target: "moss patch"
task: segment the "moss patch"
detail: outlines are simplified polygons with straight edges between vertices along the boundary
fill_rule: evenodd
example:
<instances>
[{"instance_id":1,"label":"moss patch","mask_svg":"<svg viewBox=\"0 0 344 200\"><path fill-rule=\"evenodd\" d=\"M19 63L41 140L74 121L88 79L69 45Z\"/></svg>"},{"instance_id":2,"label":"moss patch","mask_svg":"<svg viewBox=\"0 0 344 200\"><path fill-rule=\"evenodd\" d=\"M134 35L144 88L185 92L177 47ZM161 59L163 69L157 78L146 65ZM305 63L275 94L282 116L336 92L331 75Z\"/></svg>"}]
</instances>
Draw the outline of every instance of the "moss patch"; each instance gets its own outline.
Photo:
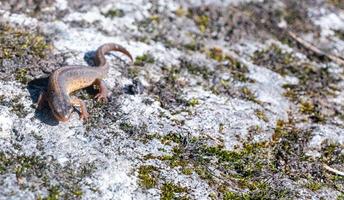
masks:
<instances>
[{"instance_id":1,"label":"moss patch","mask_svg":"<svg viewBox=\"0 0 344 200\"><path fill-rule=\"evenodd\" d=\"M32 192L36 192L33 186L35 184L39 184L42 190L46 189L48 192L48 196L41 196L40 194L36 194L38 199L48 199L52 200L57 199L61 199L81 198L83 194L80 185L81 180L90 175L94 172L95 166L91 163L81 164L76 170L75 166L61 166L57 161L50 157L45 157L37 155L18 155L14 153L0 151L0 174L6 176L11 174L15 174L19 185L20 184L22 189L27 189ZM58 176L54 175L58 174ZM92 190L91 186L89 186Z\"/></svg>"},{"instance_id":2,"label":"moss patch","mask_svg":"<svg viewBox=\"0 0 344 200\"><path fill-rule=\"evenodd\" d=\"M163 72L164 76L157 82L152 84L151 88L149 90L150 93L154 95L161 104L162 107L166 109L174 110L175 108L186 104L185 100L182 96L182 88L184 87L183 82L179 81L180 75L180 69L172 67L172 69L163 69Z\"/></svg>"},{"instance_id":3,"label":"moss patch","mask_svg":"<svg viewBox=\"0 0 344 200\"><path fill-rule=\"evenodd\" d=\"M46 58L50 52L51 46L47 41L45 37L37 33L18 28L14 28L4 24L0 24L0 65L2 66L2 70L0 72L0 78L3 78L5 80L16 80L21 83L26 84L33 79L32 75L34 71L39 71L39 65L40 60Z\"/></svg>"},{"instance_id":4,"label":"moss patch","mask_svg":"<svg viewBox=\"0 0 344 200\"><path fill-rule=\"evenodd\" d=\"M178 199L182 199L184 200L189 199L185 196L181 196L180 194L182 193L186 193L187 192L187 188L179 186L179 185L174 184L170 182L164 183L161 189L161 200L172 200L177 198L176 194L178 194Z\"/></svg>"},{"instance_id":5,"label":"moss patch","mask_svg":"<svg viewBox=\"0 0 344 200\"><path fill-rule=\"evenodd\" d=\"M241 93L243 98L256 103L259 104L261 104L261 102L257 99L255 94L247 87L242 87L241 89Z\"/></svg>"},{"instance_id":6,"label":"moss patch","mask_svg":"<svg viewBox=\"0 0 344 200\"><path fill-rule=\"evenodd\" d=\"M47 43L45 38L41 35L32 32L28 32L24 30L20 29L15 29L9 26L1 24L0 27L0 45L1 43L0 52L0 59L12 59L15 57L21 57L29 55L36 56L43 58L46 54L46 52L51 46Z\"/></svg>"},{"instance_id":7,"label":"moss patch","mask_svg":"<svg viewBox=\"0 0 344 200\"><path fill-rule=\"evenodd\" d=\"M157 181L157 179L159 175L159 172L157 168L151 165L143 165L139 167L138 172L139 173L138 177L140 180L139 182L140 186L146 189L150 189L151 188L156 187L158 179Z\"/></svg>"},{"instance_id":8,"label":"moss patch","mask_svg":"<svg viewBox=\"0 0 344 200\"><path fill-rule=\"evenodd\" d=\"M335 6L336 7L341 8L339 9L344 9L344 5L342 0L327 0L327 2Z\"/></svg>"},{"instance_id":9,"label":"moss patch","mask_svg":"<svg viewBox=\"0 0 344 200\"><path fill-rule=\"evenodd\" d=\"M257 117L261 120L265 121L266 122L270 121L269 120L265 113L263 112L265 111L259 110L255 110L255 113Z\"/></svg>"},{"instance_id":10,"label":"moss patch","mask_svg":"<svg viewBox=\"0 0 344 200\"><path fill-rule=\"evenodd\" d=\"M297 128L294 120L291 116L287 121L279 120L277 121L272 141L268 142L252 143L248 142L244 143L242 147L235 150L226 150L223 145L210 146L207 138L185 138L183 135L175 133L168 134L160 139L163 144L172 146L171 154L160 156L148 155L146 159L158 159L166 163L170 167L186 176L197 174L200 178L208 183L211 188L216 192L211 194L216 198L231 199L269 199L292 198L298 195L294 192L286 188L282 180L287 179L291 181L296 181L302 179L306 181L303 187L311 190L316 191L324 187L330 187L341 192L343 180L323 170L318 160L312 159L306 156L307 146L313 132L309 129L303 129ZM342 147L332 144L325 145L324 143L322 161L332 166L341 166L344 161L344 156L340 154ZM231 184L231 189L225 186Z\"/></svg>"},{"instance_id":11,"label":"moss patch","mask_svg":"<svg viewBox=\"0 0 344 200\"><path fill-rule=\"evenodd\" d=\"M106 17L112 18L119 17L124 17L125 14L123 10L121 9L110 9L110 10L104 13L100 13Z\"/></svg>"},{"instance_id":12,"label":"moss patch","mask_svg":"<svg viewBox=\"0 0 344 200\"><path fill-rule=\"evenodd\" d=\"M10 100L12 101L7 103L11 104L11 112L15 113L18 117L22 118L26 117L29 112L26 110L24 105L21 101L21 97L19 96L15 96Z\"/></svg>"},{"instance_id":13,"label":"moss patch","mask_svg":"<svg viewBox=\"0 0 344 200\"><path fill-rule=\"evenodd\" d=\"M209 49L208 53L208 57L209 57L219 62L223 61L225 57L223 53L221 48L215 47L210 49Z\"/></svg>"},{"instance_id":14,"label":"moss patch","mask_svg":"<svg viewBox=\"0 0 344 200\"><path fill-rule=\"evenodd\" d=\"M142 66L146 64L147 63L151 64L155 62L155 60L153 56L151 54L147 53L145 54L144 54L141 56L137 56L134 63L136 65Z\"/></svg>"},{"instance_id":15,"label":"moss patch","mask_svg":"<svg viewBox=\"0 0 344 200\"><path fill-rule=\"evenodd\" d=\"M282 87L286 90L284 94L288 98L298 104L301 113L306 114L312 122L323 122L333 116L337 111L337 105L329 102L327 97L334 97L335 92L338 90L335 85L340 82L340 78L334 74L330 73L328 68L323 68L313 64L301 61L292 54L283 50L275 44L273 44L265 49L256 51L252 58L254 63L261 66L264 66L284 76L290 76L298 78L299 83L294 85L287 84Z\"/></svg>"}]
</instances>

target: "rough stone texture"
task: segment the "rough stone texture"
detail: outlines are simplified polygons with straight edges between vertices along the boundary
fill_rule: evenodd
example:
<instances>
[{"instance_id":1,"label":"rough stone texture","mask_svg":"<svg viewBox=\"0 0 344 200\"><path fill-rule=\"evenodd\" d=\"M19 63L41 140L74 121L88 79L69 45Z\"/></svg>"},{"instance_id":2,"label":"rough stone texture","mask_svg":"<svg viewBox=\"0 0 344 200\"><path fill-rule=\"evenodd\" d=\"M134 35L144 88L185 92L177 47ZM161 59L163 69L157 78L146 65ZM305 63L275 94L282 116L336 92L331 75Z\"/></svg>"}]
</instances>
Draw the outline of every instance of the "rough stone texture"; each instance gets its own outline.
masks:
<instances>
[{"instance_id":1,"label":"rough stone texture","mask_svg":"<svg viewBox=\"0 0 344 200\"><path fill-rule=\"evenodd\" d=\"M344 177L324 169L323 164L344 172L344 97L343 66L315 54L298 44L286 34L285 29L293 30L297 35L328 53L344 57L344 2L334 0L285 0L281 1L199 0L177 1L73 0L19 1L0 1L0 199L243 199L344 199ZM114 42L125 46L136 60L131 64L126 57L118 53L108 54L107 59L111 67L105 82L111 92L108 104L97 103L92 98L95 92L92 88L74 94L86 101L91 117L87 122L80 121L76 111L67 123L58 123L51 116L49 108L37 112L35 101L46 85L46 77L56 68L69 64L93 65L94 49L106 42Z\"/></svg>"}]
</instances>

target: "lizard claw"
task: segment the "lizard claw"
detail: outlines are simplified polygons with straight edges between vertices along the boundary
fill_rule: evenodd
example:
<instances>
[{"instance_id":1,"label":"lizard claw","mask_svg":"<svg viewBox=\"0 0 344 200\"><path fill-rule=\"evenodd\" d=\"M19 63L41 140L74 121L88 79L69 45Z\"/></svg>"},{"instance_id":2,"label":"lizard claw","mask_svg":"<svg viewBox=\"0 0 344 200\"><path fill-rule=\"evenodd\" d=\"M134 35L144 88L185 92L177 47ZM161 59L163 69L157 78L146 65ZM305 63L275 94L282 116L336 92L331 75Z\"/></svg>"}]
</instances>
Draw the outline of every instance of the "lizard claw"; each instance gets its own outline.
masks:
<instances>
[{"instance_id":1,"label":"lizard claw","mask_svg":"<svg viewBox=\"0 0 344 200\"><path fill-rule=\"evenodd\" d=\"M86 120L88 119L90 115L89 116L88 112L85 112L80 114L80 119L84 121L88 121Z\"/></svg>"},{"instance_id":2,"label":"lizard claw","mask_svg":"<svg viewBox=\"0 0 344 200\"><path fill-rule=\"evenodd\" d=\"M103 93L98 93L94 98L98 101L104 102L104 103L108 102L108 100L107 96Z\"/></svg>"}]
</instances>

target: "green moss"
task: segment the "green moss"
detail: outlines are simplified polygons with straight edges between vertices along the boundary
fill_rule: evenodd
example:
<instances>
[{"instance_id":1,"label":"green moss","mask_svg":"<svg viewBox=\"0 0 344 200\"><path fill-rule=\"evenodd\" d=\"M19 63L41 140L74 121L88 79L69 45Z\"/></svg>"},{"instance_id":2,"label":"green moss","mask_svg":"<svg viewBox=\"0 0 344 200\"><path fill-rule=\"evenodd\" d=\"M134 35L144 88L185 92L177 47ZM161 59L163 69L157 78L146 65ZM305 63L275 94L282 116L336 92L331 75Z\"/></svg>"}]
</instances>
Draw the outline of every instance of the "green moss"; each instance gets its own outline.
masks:
<instances>
[{"instance_id":1,"label":"green moss","mask_svg":"<svg viewBox=\"0 0 344 200\"><path fill-rule=\"evenodd\" d=\"M191 98L187 103L188 106L195 107L196 105L200 105L198 104L200 103L198 99L194 98Z\"/></svg>"},{"instance_id":2,"label":"green moss","mask_svg":"<svg viewBox=\"0 0 344 200\"><path fill-rule=\"evenodd\" d=\"M336 7L341 8L339 9L344 9L344 5L342 0L327 0L327 2L335 6Z\"/></svg>"},{"instance_id":3,"label":"green moss","mask_svg":"<svg viewBox=\"0 0 344 200\"><path fill-rule=\"evenodd\" d=\"M344 193L342 192L337 196L336 200L344 200Z\"/></svg>"},{"instance_id":4,"label":"green moss","mask_svg":"<svg viewBox=\"0 0 344 200\"><path fill-rule=\"evenodd\" d=\"M15 174L18 180L25 178L27 180L35 180L41 183L39 188L42 190L47 190L48 194L44 198L40 195L36 198L41 199L48 199L52 200L57 199L68 199L81 198L83 194L79 183L81 179L82 179L94 172L95 166L91 163L82 165L80 164L81 167L77 168L68 165L63 167L56 163L54 158L52 157L48 159L44 157L33 155L17 155L13 153L4 152L0 151L0 175L5 174ZM26 182L24 182L19 184L24 188L31 187ZM59 176L51 178L51 171L52 167L54 170L54 174L58 174Z\"/></svg>"},{"instance_id":5,"label":"green moss","mask_svg":"<svg viewBox=\"0 0 344 200\"><path fill-rule=\"evenodd\" d=\"M171 142L178 143L176 144L181 144L183 142L183 138L180 134L171 132L161 138L161 143L164 144L171 144Z\"/></svg>"},{"instance_id":6,"label":"green moss","mask_svg":"<svg viewBox=\"0 0 344 200\"><path fill-rule=\"evenodd\" d=\"M10 102L7 102L10 104L11 112L12 112L18 116L19 118L23 118L27 116L28 115L28 111L27 110L22 102L22 97L20 96L13 96Z\"/></svg>"},{"instance_id":7,"label":"green moss","mask_svg":"<svg viewBox=\"0 0 344 200\"><path fill-rule=\"evenodd\" d=\"M243 149L239 151L231 151L225 150L222 146L212 147L203 147L203 154L209 156L213 156L217 158L217 163L227 169L236 170L237 176L241 177L250 178L254 176L259 174L264 166L268 165L270 161L267 158L259 154L266 152L267 150L265 147L266 143L257 143L251 144L245 143Z\"/></svg>"},{"instance_id":8,"label":"green moss","mask_svg":"<svg viewBox=\"0 0 344 200\"><path fill-rule=\"evenodd\" d=\"M158 15L152 15L149 17L151 21L158 23L160 22L160 16Z\"/></svg>"},{"instance_id":9,"label":"green moss","mask_svg":"<svg viewBox=\"0 0 344 200\"><path fill-rule=\"evenodd\" d=\"M133 65L135 66L130 66L128 69L128 76L133 79L138 76L141 70L140 67Z\"/></svg>"},{"instance_id":10,"label":"green moss","mask_svg":"<svg viewBox=\"0 0 344 200\"><path fill-rule=\"evenodd\" d=\"M340 30L336 30L335 33L336 36L342 40L344 40L344 31Z\"/></svg>"},{"instance_id":11,"label":"green moss","mask_svg":"<svg viewBox=\"0 0 344 200\"><path fill-rule=\"evenodd\" d=\"M316 191L322 188L323 186L324 185L320 182L314 181L309 181L311 182L307 183L306 187L311 190L314 191Z\"/></svg>"},{"instance_id":12,"label":"green moss","mask_svg":"<svg viewBox=\"0 0 344 200\"><path fill-rule=\"evenodd\" d=\"M247 87L242 87L241 89L241 93L243 98L256 103L258 104L262 104L261 103L256 97L254 93Z\"/></svg>"},{"instance_id":13,"label":"green moss","mask_svg":"<svg viewBox=\"0 0 344 200\"><path fill-rule=\"evenodd\" d=\"M300 104L300 112L305 114L309 115L314 122L323 122L325 121L325 117L315 105L310 101L301 101Z\"/></svg>"},{"instance_id":14,"label":"green moss","mask_svg":"<svg viewBox=\"0 0 344 200\"><path fill-rule=\"evenodd\" d=\"M187 160L183 158L182 153L183 155L183 149L181 147L177 146L172 149L173 154L171 155L165 155L160 157L160 160L164 161L168 161L169 165L173 168L179 166L183 167L183 168L187 166L188 165L188 161Z\"/></svg>"},{"instance_id":15,"label":"green moss","mask_svg":"<svg viewBox=\"0 0 344 200\"><path fill-rule=\"evenodd\" d=\"M102 15L106 16L104 17L109 17L113 19L113 18L118 17L123 17L125 14L123 10L121 9L111 9L105 13L102 13Z\"/></svg>"},{"instance_id":16,"label":"green moss","mask_svg":"<svg viewBox=\"0 0 344 200\"><path fill-rule=\"evenodd\" d=\"M50 45L46 41L44 37L40 35L34 33L19 29L15 29L11 27L6 25L0 24L0 59L11 59L15 57L20 57L28 55L37 56L43 58L46 54L46 50L50 49Z\"/></svg>"},{"instance_id":17,"label":"green moss","mask_svg":"<svg viewBox=\"0 0 344 200\"><path fill-rule=\"evenodd\" d=\"M255 110L255 113L257 117L261 120L264 120L262 121L268 122L269 120L264 112L260 110Z\"/></svg>"},{"instance_id":18,"label":"green moss","mask_svg":"<svg viewBox=\"0 0 344 200\"><path fill-rule=\"evenodd\" d=\"M208 80L214 73L210 71L208 67L206 66L204 66L198 65L194 63L190 60L182 60L181 63L181 68L187 69L187 71L191 74L198 76L200 76L205 79Z\"/></svg>"},{"instance_id":19,"label":"green moss","mask_svg":"<svg viewBox=\"0 0 344 200\"><path fill-rule=\"evenodd\" d=\"M194 22L195 22L199 29L202 33L206 33L205 32L209 24L209 17L205 15L194 15L193 18Z\"/></svg>"},{"instance_id":20,"label":"green moss","mask_svg":"<svg viewBox=\"0 0 344 200\"><path fill-rule=\"evenodd\" d=\"M178 194L178 199L189 199L185 196L180 196L180 193L187 193L187 188L179 186L179 185L174 184L170 182L166 182L168 183L164 183L161 189L161 200L172 200L177 198L176 193Z\"/></svg>"},{"instance_id":21,"label":"green moss","mask_svg":"<svg viewBox=\"0 0 344 200\"><path fill-rule=\"evenodd\" d=\"M55 186L51 187L49 190L48 188L48 192L49 192L47 197L43 199L46 200L59 200L60 198L60 192L59 188L60 187Z\"/></svg>"},{"instance_id":22,"label":"green moss","mask_svg":"<svg viewBox=\"0 0 344 200\"><path fill-rule=\"evenodd\" d=\"M15 113L19 118L23 118L27 116L28 112L28 111L25 110L25 108L24 104L19 101L19 100L20 99L14 98L12 102L11 108L11 112Z\"/></svg>"},{"instance_id":23,"label":"green moss","mask_svg":"<svg viewBox=\"0 0 344 200\"><path fill-rule=\"evenodd\" d=\"M197 45L196 41L191 41L193 42L184 45L184 48L188 50L195 51L198 49L197 46Z\"/></svg>"},{"instance_id":24,"label":"green moss","mask_svg":"<svg viewBox=\"0 0 344 200\"><path fill-rule=\"evenodd\" d=\"M288 84L282 85L285 90L284 95L294 102L299 106L301 113L305 114L312 122L322 123L337 114L327 114L329 113L337 113L337 105L331 103L327 100L329 96L335 96L337 90L336 84L340 82L340 77L335 74L330 73L329 69L299 59L291 53L282 50L279 46L272 44L272 45L262 50L256 51L252 57L253 62L258 65L266 67L284 76L298 77L299 83L294 85Z\"/></svg>"},{"instance_id":25,"label":"green moss","mask_svg":"<svg viewBox=\"0 0 344 200\"><path fill-rule=\"evenodd\" d=\"M243 199L242 194L233 192L226 192L224 195L223 200L241 200Z\"/></svg>"},{"instance_id":26,"label":"green moss","mask_svg":"<svg viewBox=\"0 0 344 200\"><path fill-rule=\"evenodd\" d=\"M183 168L181 172L186 175L191 175L193 173L193 169L186 167L187 168Z\"/></svg>"},{"instance_id":27,"label":"green moss","mask_svg":"<svg viewBox=\"0 0 344 200\"><path fill-rule=\"evenodd\" d=\"M299 96L296 91L295 89L296 89L295 85L287 84L285 84L282 86L285 90L286 91L282 94L286 97L295 102L296 101L298 101Z\"/></svg>"},{"instance_id":28,"label":"green moss","mask_svg":"<svg viewBox=\"0 0 344 200\"><path fill-rule=\"evenodd\" d=\"M272 45L262 50L258 50L254 52L252 59L254 63L254 64L264 66L269 65L273 67L273 70L282 75L289 75L290 73L290 68L285 67L285 65L289 65L293 63L295 59L292 53L287 52L283 50L275 44L272 44Z\"/></svg>"},{"instance_id":29,"label":"green moss","mask_svg":"<svg viewBox=\"0 0 344 200\"><path fill-rule=\"evenodd\" d=\"M13 164L14 161L5 154L2 152L0 152L0 174L2 174L7 171L8 167Z\"/></svg>"},{"instance_id":30,"label":"green moss","mask_svg":"<svg viewBox=\"0 0 344 200\"><path fill-rule=\"evenodd\" d=\"M15 73L16 73L15 79L23 84L27 84L30 80L27 75L28 73L28 68L18 68Z\"/></svg>"},{"instance_id":31,"label":"green moss","mask_svg":"<svg viewBox=\"0 0 344 200\"><path fill-rule=\"evenodd\" d=\"M143 66L147 63L150 63L151 64L155 62L155 60L154 58L151 54L147 53L145 54L144 54L141 56L137 56L134 63L136 65Z\"/></svg>"},{"instance_id":32,"label":"green moss","mask_svg":"<svg viewBox=\"0 0 344 200\"><path fill-rule=\"evenodd\" d=\"M185 100L186 99L182 98L182 93L181 93L183 85L179 80L180 75L180 71L179 67L173 66L171 67L163 67L162 70L164 75L159 81L154 83L150 89L150 91L156 98L156 100L160 102L162 107L171 111L171 112L175 110L175 108L181 105L185 105ZM166 117L166 115L162 115L162 117Z\"/></svg>"},{"instance_id":33,"label":"green moss","mask_svg":"<svg viewBox=\"0 0 344 200\"><path fill-rule=\"evenodd\" d=\"M317 168L318 161L313 161L304 155L304 146L310 139L311 132L297 128L291 116L287 121L278 120L276 125L274 138L271 142L251 143L244 143L242 148L235 150L226 150L222 145L214 146L209 146L209 143L201 138L193 138L186 140L181 136L170 135L164 139L166 144L173 145L172 154L154 158L168 163L171 168L175 168L185 175L189 175L195 173L203 180L207 182L216 192L213 197L228 199L284 199L292 198L294 193L288 189L279 186L280 182L277 180L269 178L274 174L295 180L302 178L309 180L309 184L304 186L316 190L320 186L312 183L318 183L320 179L325 181L324 185L335 183L336 187L341 188L340 183L344 180L332 177L331 175L331 179L319 174L323 171ZM343 162L338 155L339 150L338 146L332 145L325 147L323 161L330 164L336 164ZM228 188L222 188L221 184L229 185L234 184L233 191L229 191ZM314 175L314 171L320 172ZM333 158L328 157L333 154ZM178 198L176 196L171 198Z\"/></svg>"},{"instance_id":34,"label":"green moss","mask_svg":"<svg viewBox=\"0 0 344 200\"><path fill-rule=\"evenodd\" d=\"M225 57L221 48L216 47L209 49L209 50L207 54L209 55L207 56L219 62L223 61Z\"/></svg>"},{"instance_id":35,"label":"green moss","mask_svg":"<svg viewBox=\"0 0 344 200\"><path fill-rule=\"evenodd\" d=\"M309 101L304 101L306 102L301 102L300 109L301 112L306 114L310 114L314 112L315 110L314 104L313 103Z\"/></svg>"},{"instance_id":36,"label":"green moss","mask_svg":"<svg viewBox=\"0 0 344 200\"><path fill-rule=\"evenodd\" d=\"M198 163L198 166L197 164L194 170L195 170L195 171L201 179L206 180L210 182L211 182L215 179L214 178L213 176L205 166L203 166L203 163Z\"/></svg>"},{"instance_id":37,"label":"green moss","mask_svg":"<svg viewBox=\"0 0 344 200\"><path fill-rule=\"evenodd\" d=\"M330 165L336 164L343 165L344 161L344 155L342 152L344 148L344 147L339 144L340 143L335 143L327 141L325 141L322 143L321 154L321 160L325 163L329 164Z\"/></svg>"},{"instance_id":38,"label":"green moss","mask_svg":"<svg viewBox=\"0 0 344 200\"><path fill-rule=\"evenodd\" d=\"M39 64L39 60L46 57L49 52L50 52L51 46L46 40L43 36L35 32L24 30L26 29L14 28L4 24L0 23L0 66L2 66L4 61L9 60L14 63L10 66L4 64L5 69L4 73L7 73L6 80L11 79L19 81L20 83L27 84L30 80L32 76L30 71L34 68L37 68Z\"/></svg>"},{"instance_id":39,"label":"green moss","mask_svg":"<svg viewBox=\"0 0 344 200\"><path fill-rule=\"evenodd\" d=\"M146 189L150 189L151 188L156 187L158 179L159 173L158 169L154 166L150 165L144 165L140 166L138 171L139 175L138 174L139 182L140 186Z\"/></svg>"},{"instance_id":40,"label":"green moss","mask_svg":"<svg viewBox=\"0 0 344 200\"><path fill-rule=\"evenodd\" d=\"M122 124L121 122L119 126L120 128L120 129L127 133L133 133L135 129L135 128L131 123L127 122L122 122Z\"/></svg>"},{"instance_id":41,"label":"green moss","mask_svg":"<svg viewBox=\"0 0 344 200\"><path fill-rule=\"evenodd\" d=\"M219 130L218 128L219 133L223 133L225 128L225 125L222 123L219 124Z\"/></svg>"},{"instance_id":42,"label":"green moss","mask_svg":"<svg viewBox=\"0 0 344 200\"><path fill-rule=\"evenodd\" d=\"M125 132L131 135L138 134L146 134L146 136L151 137L157 136L155 135L148 136L146 133L147 133L147 125L145 124L135 125L135 126L133 125L129 122L122 122L119 124L119 128ZM150 138L140 137L141 141L146 142L148 141L146 140Z\"/></svg>"},{"instance_id":43,"label":"green moss","mask_svg":"<svg viewBox=\"0 0 344 200\"><path fill-rule=\"evenodd\" d=\"M75 188L70 192L74 195L74 196L79 198L83 196L83 192L81 188L79 187Z\"/></svg>"},{"instance_id":44,"label":"green moss","mask_svg":"<svg viewBox=\"0 0 344 200\"><path fill-rule=\"evenodd\" d=\"M16 159L16 165L15 169L14 169L17 176L18 177L24 176L29 170L33 170L34 168L39 167L40 164L41 166L42 160L35 156L18 156Z\"/></svg>"},{"instance_id":45,"label":"green moss","mask_svg":"<svg viewBox=\"0 0 344 200\"><path fill-rule=\"evenodd\" d=\"M175 14L179 17L182 17L187 15L188 14L188 10L182 7L179 7L179 8L175 10Z\"/></svg>"}]
</instances>

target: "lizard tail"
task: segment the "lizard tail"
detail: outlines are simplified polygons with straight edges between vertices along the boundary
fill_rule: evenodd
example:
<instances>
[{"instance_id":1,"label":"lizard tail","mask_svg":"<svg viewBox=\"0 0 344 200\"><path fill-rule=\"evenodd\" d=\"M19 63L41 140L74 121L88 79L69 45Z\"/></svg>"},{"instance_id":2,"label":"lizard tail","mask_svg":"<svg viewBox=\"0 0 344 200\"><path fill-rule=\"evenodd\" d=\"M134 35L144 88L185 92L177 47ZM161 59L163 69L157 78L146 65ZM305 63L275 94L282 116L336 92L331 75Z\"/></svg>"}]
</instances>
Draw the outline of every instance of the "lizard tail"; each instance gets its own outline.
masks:
<instances>
[{"instance_id":1,"label":"lizard tail","mask_svg":"<svg viewBox=\"0 0 344 200\"><path fill-rule=\"evenodd\" d=\"M122 53L129 57L132 62L133 60L133 59L130 53L122 46L118 44L112 43L107 43L102 45L97 49L95 59L95 64L100 67L108 67L107 64L106 60L104 55L109 52L112 51L117 51Z\"/></svg>"}]
</instances>

